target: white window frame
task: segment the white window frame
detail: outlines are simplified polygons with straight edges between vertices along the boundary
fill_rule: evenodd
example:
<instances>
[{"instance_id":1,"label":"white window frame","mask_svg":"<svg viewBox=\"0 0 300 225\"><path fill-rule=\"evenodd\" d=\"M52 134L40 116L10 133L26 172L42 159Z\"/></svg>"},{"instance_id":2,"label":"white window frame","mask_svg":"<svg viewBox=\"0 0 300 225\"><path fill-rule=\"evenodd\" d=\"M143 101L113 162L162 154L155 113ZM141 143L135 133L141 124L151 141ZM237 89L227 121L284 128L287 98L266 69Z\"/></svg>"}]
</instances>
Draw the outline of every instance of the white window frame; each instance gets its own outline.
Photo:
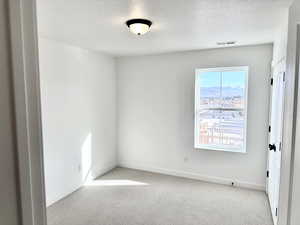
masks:
<instances>
[{"instance_id":1,"label":"white window frame","mask_svg":"<svg viewBox=\"0 0 300 225\"><path fill-rule=\"evenodd\" d=\"M249 67L247 66L240 66L236 67L226 67L206 68L202 68L196 69L195 74L195 111L194 116L195 114L194 123L194 145L195 149L211 150L220 151L232 152L245 153L247 152L247 124L248 118L247 114L248 110L247 111L248 103L248 81ZM198 108L200 104L200 94L198 90L199 90L200 86L199 82L197 82L197 76L202 73L205 72L228 72L231 71L242 71L246 72L245 82L244 99L245 100L244 111L245 116L244 123L244 133L243 140L244 138L244 143L242 148L223 148L217 145L206 145L198 143L199 131L199 124L197 118L196 119L197 115Z\"/></svg>"}]
</instances>

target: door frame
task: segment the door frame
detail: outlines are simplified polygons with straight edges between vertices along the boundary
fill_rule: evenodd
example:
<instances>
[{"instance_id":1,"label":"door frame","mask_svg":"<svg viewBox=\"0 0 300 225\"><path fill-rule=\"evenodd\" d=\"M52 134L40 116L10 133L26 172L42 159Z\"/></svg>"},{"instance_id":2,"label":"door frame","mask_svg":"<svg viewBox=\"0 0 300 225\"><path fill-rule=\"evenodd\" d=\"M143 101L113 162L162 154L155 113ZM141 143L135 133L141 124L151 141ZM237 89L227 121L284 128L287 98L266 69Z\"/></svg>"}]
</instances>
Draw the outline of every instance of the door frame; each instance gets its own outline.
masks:
<instances>
[{"instance_id":1,"label":"door frame","mask_svg":"<svg viewBox=\"0 0 300 225\"><path fill-rule=\"evenodd\" d=\"M296 201L293 199L295 172L295 159L296 149L299 149L299 138L298 140L295 138L299 137L299 125L297 124L297 120L299 116L299 106L300 94L299 90L300 86L300 33L300 22L297 21L295 27L296 31L295 38L296 43L295 43L295 51L293 56L295 61L292 61L291 67L289 67L290 72L294 74L294 87L293 110L293 121L292 142L291 144L292 146L290 154L289 169L289 176L290 180L288 188L289 188L288 194L287 221L287 225L295 224L296 222L294 216L292 218L292 210L294 214L296 210L293 205L293 201Z\"/></svg>"},{"instance_id":2,"label":"door frame","mask_svg":"<svg viewBox=\"0 0 300 225\"><path fill-rule=\"evenodd\" d=\"M46 214L45 187L44 180L43 154L42 133L39 78L38 45L36 6L36 0L12 0L8 2L9 19L11 54L11 59L13 79L13 90L15 121L15 128L17 144L17 161L19 180L20 204L21 225L47 225Z\"/></svg>"}]
</instances>

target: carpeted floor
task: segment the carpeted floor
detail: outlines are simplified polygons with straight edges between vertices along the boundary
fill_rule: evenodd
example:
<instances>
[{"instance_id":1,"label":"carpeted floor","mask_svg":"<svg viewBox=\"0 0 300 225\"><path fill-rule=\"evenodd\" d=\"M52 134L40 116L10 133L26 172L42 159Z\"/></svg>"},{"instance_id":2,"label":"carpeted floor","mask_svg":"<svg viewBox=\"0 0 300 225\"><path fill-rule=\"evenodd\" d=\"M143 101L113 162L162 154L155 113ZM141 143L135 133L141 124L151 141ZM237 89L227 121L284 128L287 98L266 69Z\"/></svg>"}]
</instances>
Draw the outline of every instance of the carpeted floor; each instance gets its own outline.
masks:
<instances>
[{"instance_id":1,"label":"carpeted floor","mask_svg":"<svg viewBox=\"0 0 300 225\"><path fill-rule=\"evenodd\" d=\"M54 204L48 208L48 225L272 225L271 216L267 199L266 194L262 192L209 183L188 179L122 168L117 168L94 181L62 200Z\"/></svg>"}]
</instances>

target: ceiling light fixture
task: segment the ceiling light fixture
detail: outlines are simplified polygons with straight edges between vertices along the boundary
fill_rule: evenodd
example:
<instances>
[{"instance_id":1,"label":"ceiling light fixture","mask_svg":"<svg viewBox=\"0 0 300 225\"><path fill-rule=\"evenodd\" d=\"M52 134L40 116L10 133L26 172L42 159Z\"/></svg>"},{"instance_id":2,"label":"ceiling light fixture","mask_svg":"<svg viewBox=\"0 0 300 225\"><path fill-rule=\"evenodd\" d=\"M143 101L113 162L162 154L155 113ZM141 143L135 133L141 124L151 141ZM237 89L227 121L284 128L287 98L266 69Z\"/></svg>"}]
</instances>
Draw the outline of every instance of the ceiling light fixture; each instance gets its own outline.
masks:
<instances>
[{"instance_id":1,"label":"ceiling light fixture","mask_svg":"<svg viewBox=\"0 0 300 225\"><path fill-rule=\"evenodd\" d=\"M142 35L148 32L149 31L152 24L153 23L149 20L145 19L131 19L127 21L126 20L126 24L131 32L137 35Z\"/></svg>"}]
</instances>

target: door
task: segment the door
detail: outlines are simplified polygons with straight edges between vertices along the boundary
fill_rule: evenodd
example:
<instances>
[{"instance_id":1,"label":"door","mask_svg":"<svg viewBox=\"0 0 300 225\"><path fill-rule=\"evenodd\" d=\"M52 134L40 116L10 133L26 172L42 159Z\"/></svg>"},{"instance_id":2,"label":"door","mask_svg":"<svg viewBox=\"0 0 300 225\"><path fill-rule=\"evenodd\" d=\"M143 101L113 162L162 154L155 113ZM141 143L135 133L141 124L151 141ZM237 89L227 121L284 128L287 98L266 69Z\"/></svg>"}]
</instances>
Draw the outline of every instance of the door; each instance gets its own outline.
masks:
<instances>
[{"instance_id":1,"label":"door","mask_svg":"<svg viewBox=\"0 0 300 225\"><path fill-rule=\"evenodd\" d=\"M271 93L271 101L270 124L269 136L268 171L268 190L267 188L272 214L273 220L275 225L277 224L278 213L279 193L280 178L281 158L282 135L283 121L284 97L284 83L285 75L284 68L281 64L274 68L273 77L271 82L272 86Z\"/></svg>"}]
</instances>

